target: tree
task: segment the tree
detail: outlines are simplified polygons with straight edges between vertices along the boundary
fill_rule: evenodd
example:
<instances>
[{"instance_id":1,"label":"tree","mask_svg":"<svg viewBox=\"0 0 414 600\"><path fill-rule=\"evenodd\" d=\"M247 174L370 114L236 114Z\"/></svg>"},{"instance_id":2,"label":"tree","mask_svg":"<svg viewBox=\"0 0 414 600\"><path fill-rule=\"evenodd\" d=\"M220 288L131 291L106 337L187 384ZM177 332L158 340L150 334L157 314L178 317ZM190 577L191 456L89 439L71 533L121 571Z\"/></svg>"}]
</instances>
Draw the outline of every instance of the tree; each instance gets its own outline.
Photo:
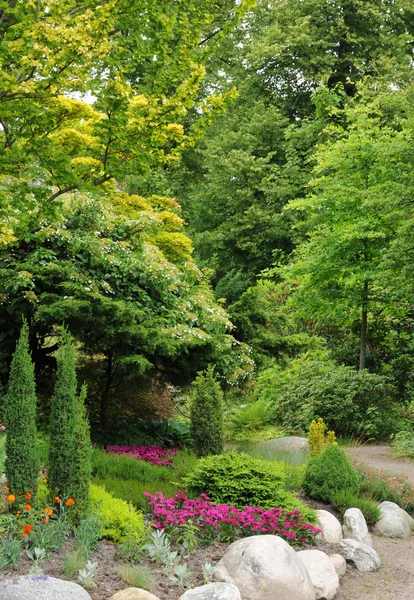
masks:
<instances>
[{"instance_id":1,"label":"tree","mask_svg":"<svg viewBox=\"0 0 414 600\"><path fill-rule=\"evenodd\" d=\"M5 399L5 417L7 432L5 469L8 486L12 494L23 504L25 494L29 493L33 495L36 493L39 474L39 462L37 458L36 443L36 402L34 368L29 351L29 333L27 323L24 321L12 360L8 387Z\"/></svg>"},{"instance_id":2,"label":"tree","mask_svg":"<svg viewBox=\"0 0 414 600\"><path fill-rule=\"evenodd\" d=\"M282 271L296 290L293 296L293 302L303 318L322 323L330 321L349 325L358 318L360 325L360 341L359 368L364 370L366 363L367 331L370 308L390 303L390 294L382 285L383 257L396 237L398 225L406 211L401 199L412 193L412 159L409 138L406 132L383 124L378 104L361 105L347 112L348 130L332 128L332 140L319 149L314 179L310 183L311 193L307 198L293 201L286 208L299 214L297 226L307 232L308 239L297 248L291 264Z\"/></svg>"},{"instance_id":3,"label":"tree","mask_svg":"<svg viewBox=\"0 0 414 600\"><path fill-rule=\"evenodd\" d=\"M222 403L223 395L219 384L214 375L214 368L211 366L204 372L199 373L193 384L193 400L191 408L191 431L195 452L198 457L207 456L211 454L221 454L224 446L223 419Z\"/></svg>"}]
</instances>

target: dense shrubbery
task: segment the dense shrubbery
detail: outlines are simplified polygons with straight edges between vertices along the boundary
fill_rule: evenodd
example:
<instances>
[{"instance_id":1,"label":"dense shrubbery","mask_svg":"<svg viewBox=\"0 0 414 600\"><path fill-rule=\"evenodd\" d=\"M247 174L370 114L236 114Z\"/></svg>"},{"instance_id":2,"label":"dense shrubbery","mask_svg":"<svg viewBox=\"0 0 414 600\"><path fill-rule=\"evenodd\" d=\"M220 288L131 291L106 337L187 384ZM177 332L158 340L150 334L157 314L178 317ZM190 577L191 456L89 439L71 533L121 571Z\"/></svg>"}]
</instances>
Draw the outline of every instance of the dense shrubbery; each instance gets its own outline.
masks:
<instances>
[{"instance_id":1,"label":"dense shrubbery","mask_svg":"<svg viewBox=\"0 0 414 600\"><path fill-rule=\"evenodd\" d=\"M209 367L205 372L199 373L193 385L193 400L191 408L191 433L196 455L200 457L212 454L220 454L223 450L224 444L223 421L222 407L223 395L219 384L214 375L214 371L213 367Z\"/></svg>"},{"instance_id":2,"label":"dense shrubbery","mask_svg":"<svg viewBox=\"0 0 414 600\"><path fill-rule=\"evenodd\" d=\"M350 490L343 489L333 494L331 501L342 517L349 508L359 508L363 514L368 525L373 525L380 519L380 510L377 502L364 497L360 497L349 491Z\"/></svg>"},{"instance_id":3,"label":"dense shrubbery","mask_svg":"<svg viewBox=\"0 0 414 600\"><path fill-rule=\"evenodd\" d=\"M292 494L285 491L284 486L285 477L281 466L274 462L258 459L243 453L231 452L222 455L208 457L199 460L195 468L184 480L184 484L194 495L206 494L215 502L222 504L229 504L241 508L246 505L264 508L278 507L287 510L304 509L302 503Z\"/></svg>"},{"instance_id":4,"label":"dense shrubbery","mask_svg":"<svg viewBox=\"0 0 414 600\"><path fill-rule=\"evenodd\" d=\"M351 435L369 438L386 437L398 428L400 410L395 401L395 389L387 377L372 373L366 370L358 371L348 366L338 365L324 354L316 356L307 355L292 361L286 369L275 367L265 370L258 378L254 396L262 400L272 402L274 409L274 421L289 429L305 433L312 420L322 417L328 428L333 430L339 435Z\"/></svg>"},{"instance_id":5,"label":"dense shrubbery","mask_svg":"<svg viewBox=\"0 0 414 600\"><path fill-rule=\"evenodd\" d=\"M264 428L267 425L274 421L274 412L272 402L261 399L257 400L241 407L231 415L228 425L228 431L231 439L243 441L250 439L254 431Z\"/></svg>"},{"instance_id":6,"label":"dense shrubbery","mask_svg":"<svg viewBox=\"0 0 414 600\"><path fill-rule=\"evenodd\" d=\"M136 540L143 539L145 529L142 514L136 511L132 505L124 500L116 498L102 487L92 484L90 488L90 497L95 510L99 511L102 536L117 542L121 542L129 535L134 535Z\"/></svg>"},{"instance_id":7,"label":"dense shrubbery","mask_svg":"<svg viewBox=\"0 0 414 600\"><path fill-rule=\"evenodd\" d=\"M325 451L319 456L311 459L308 464L303 482L303 488L306 494L310 497L327 503L331 501L334 495L341 490L346 490L350 493L356 495L359 489L360 483L358 474L345 454L336 444L327 447Z\"/></svg>"},{"instance_id":8,"label":"dense shrubbery","mask_svg":"<svg viewBox=\"0 0 414 600\"><path fill-rule=\"evenodd\" d=\"M360 493L380 502L385 501L389 501L394 502L404 509L410 512L414 512L414 487L410 484L406 475L400 474L389 474L384 470L371 467L363 463L356 463L356 467L360 475L361 480L360 489Z\"/></svg>"},{"instance_id":9,"label":"dense shrubbery","mask_svg":"<svg viewBox=\"0 0 414 600\"><path fill-rule=\"evenodd\" d=\"M402 431L395 434L392 445L393 449L393 453L399 456L414 458L414 436L412 432L406 431Z\"/></svg>"}]
</instances>

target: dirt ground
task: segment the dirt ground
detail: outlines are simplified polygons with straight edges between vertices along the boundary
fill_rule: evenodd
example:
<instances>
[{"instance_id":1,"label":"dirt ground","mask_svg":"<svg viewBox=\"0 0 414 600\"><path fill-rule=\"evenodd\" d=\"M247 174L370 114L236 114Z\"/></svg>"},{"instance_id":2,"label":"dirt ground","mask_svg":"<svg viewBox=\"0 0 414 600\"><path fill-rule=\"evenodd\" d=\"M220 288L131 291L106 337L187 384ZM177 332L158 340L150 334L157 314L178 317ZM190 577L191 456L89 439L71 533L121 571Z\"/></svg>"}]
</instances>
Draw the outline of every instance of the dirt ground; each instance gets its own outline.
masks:
<instances>
[{"instance_id":1,"label":"dirt ground","mask_svg":"<svg viewBox=\"0 0 414 600\"><path fill-rule=\"evenodd\" d=\"M414 537L407 540L395 540L387 538L373 537L373 545L382 560L382 567L377 571L370 573L360 573L355 569L348 567L346 575L343 579L340 591L334 600L414 600ZM376 468L383 469L391 473L404 473L414 486L414 461L406 461L389 456L390 448L386 446L359 446L345 449L352 459L364 462Z\"/></svg>"}]
</instances>

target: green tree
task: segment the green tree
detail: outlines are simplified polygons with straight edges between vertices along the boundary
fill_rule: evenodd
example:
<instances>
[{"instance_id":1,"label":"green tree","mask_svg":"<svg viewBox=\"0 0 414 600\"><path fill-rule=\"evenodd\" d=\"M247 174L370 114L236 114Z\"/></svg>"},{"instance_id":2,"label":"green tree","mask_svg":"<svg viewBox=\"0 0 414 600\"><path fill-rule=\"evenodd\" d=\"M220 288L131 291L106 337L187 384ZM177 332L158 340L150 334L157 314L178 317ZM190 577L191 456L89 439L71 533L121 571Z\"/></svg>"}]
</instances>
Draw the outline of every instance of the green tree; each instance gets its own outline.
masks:
<instances>
[{"instance_id":1,"label":"green tree","mask_svg":"<svg viewBox=\"0 0 414 600\"><path fill-rule=\"evenodd\" d=\"M76 403L73 433L73 448L72 465L73 471L71 479L71 487L68 491L68 494L75 499L75 504L71 511L71 519L78 521L86 517L90 510L90 487L92 468L92 462L90 432L89 423L85 408L85 401L87 393L87 388L85 384L82 387Z\"/></svg>"},{"instance_id":2,"label":"green tree","mask_svg":"<svg viewBox=\"0 0 414 600\"><path fill-rule=\"evenodd\" d=\"M222 407L223 395L219 384L214 375L214 367L211 366L204 372L199 373L193 384L193 400L191 408L191 434L193 439L194 447L197 456L201 457L213 454L220 454L223 450L224 444L223 421L223 411Z\"/></svg>"},{"instance_id":3,"label":"green tree","mask_svg":"<svg viewBox=\"0 0 414 600\"><path fill-rule=\"evenodd\" d=\"M36 450L36 401L34 371L34 367L30 356L28 339L29 335L28 324L24 322L12 361L8 388L5 400L5 419L7 431L5 471L10 492L22 503L26 492L33 494L36 492L39 474L39 463Z\"/></svg>"}]
</instances>

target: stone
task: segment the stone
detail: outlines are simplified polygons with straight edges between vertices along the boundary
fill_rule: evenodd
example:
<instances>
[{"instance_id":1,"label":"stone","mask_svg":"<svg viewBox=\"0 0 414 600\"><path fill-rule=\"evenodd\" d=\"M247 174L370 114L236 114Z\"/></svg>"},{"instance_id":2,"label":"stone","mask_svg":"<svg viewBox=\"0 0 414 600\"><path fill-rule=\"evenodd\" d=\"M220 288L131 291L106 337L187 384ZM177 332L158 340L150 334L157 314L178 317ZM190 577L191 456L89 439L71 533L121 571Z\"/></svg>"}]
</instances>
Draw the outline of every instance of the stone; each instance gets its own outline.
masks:
<instances>
[{"instance_id":1,"label":"stone","mask_svg":"<svg viewBox=\"0 0 414 600\"><path fill-rule=\"evenodd\" d=\"M1 600L33 600L37 599L42 600L92 600L87 591L78 584L42 575L28 575L19 578L17 583L13 583L16 579L10 580L6 579L0 594Z\"/></svg>"},{"instance_id":2,"label":"stone","mask_svg":"<svg viewBox=\"0 0 414 600\"><path fill-rule=\"evenodd\" d=\"M329 557L339 577L343 576L346 572L347 564L345 559L342 555L338 554L333 554L329 556Z\"/></svg>"},{"instance_id":3,"label":"stone","mask_svg":"<svg viewBox=\"0 0 414 600\"><path fill-rule=\"evenodd\" d=\"M264 441L256 443L256 447L283 452L309 452L309 444L307 438L295 436L287 436L285 437Z\"/></svg>"},{"instance_id":4,"label":"stone","mask_svg":"<svg viewBox=\"0 0 414 600\"><path fill-rule=\"evenodd\" d=\"M139 588L131 587L133 588L127 588L116 593L112 596L110 600L160 600L156 596L149 592L143 589Z\"/></svg>"},{"instance_id":5,"label":"stone","mask_svg":"<svg viewBox=\"0 0 414 600\"><path fill-rule=\"evenodd\" d=\"M342 530L344 538L354 539L362 543L372 547L372 539L369 533L365 518L360 509L356 508L351 508L345 511L343 518L343 523Z\"/></svg>"},{"instance_id":6,"label":"stone","mask_svg":"<svg viewBox=\"0 0 414 600\"><path fill-rule=\"evenodd\" d=\"M258 535L239 540L230 545L227 551L217 564L213 575L213 579L236 585L239 590L243 600L293 600L315 600L315 594L311 579L303 563L297 556L295 551L280 537L272 535Z\"/></svg>"},{"instance_id":7,"label":"stone","mask_svg":"<svg viewBox=\"0 0 414 600\"><path fill-rule=\"evenodd\" d=\"M338 519L333 515L329 512L325 510L317 510L318 521L317 522L316 527L322 530L322 533L318 535L324 540L329 543L339 543L343 539L342 528L340 523Z\"/></svg>"},{"instance_id":8,"label":"stone","mask_svg":"<svg viewBox=\"0 0 414 600\"><path fill-rule=\"evenodd\" d=\"M310 576L314 588L316 600L332 600L339 590L340 585L338 575L333 564L328 555L321 551L317 550L305 550L297 552L297 555L302 561Z\"/></svg>"},{"instance_id":9,"label":"stone","mask_svg":"<svg viewBox=\"0 0 414 600\"><path fill-rule=\"evenodd\" d=\"M371 547L356 540L350 539L345 539L341 541L341 546L344 551L346 561L351 563L356 567L358 571L364 572L377 570L381 565L381 560L376 551Z\"/></svg>"},{"instance_id":10,"label":"stone","mask_svg":"<svg viewBox=\"0 0 414 600\"><path fill-rule=\"evenodd\" d=\"M410 528L410 531L413 532L414 530L414 520L404 509L400 509L402 512L406 521Z\"/></svg>"},{"instance_id":11,"label":"stone","mask_svg":"<svg viewBox=\"0 0 414 600\"><path fill-rule=\"evenodd\" d=\"M410 526L403 512L398 505L392 502L384 501L379 506L381 516L375 525L373 530L375 534L384 537L408 539L411 533Z\"/></svg>"},{"instance_id":12,"label":"stone","mask_svg":"<svg viewBox=\"0 0 414 600\"><path fill-rule=\"evenodd\" d=\"M188 590L181 596L179 600L241 600L241 596L239 590L235 585L221 582L215 582Z\"/></svg>"}]
</instances>

